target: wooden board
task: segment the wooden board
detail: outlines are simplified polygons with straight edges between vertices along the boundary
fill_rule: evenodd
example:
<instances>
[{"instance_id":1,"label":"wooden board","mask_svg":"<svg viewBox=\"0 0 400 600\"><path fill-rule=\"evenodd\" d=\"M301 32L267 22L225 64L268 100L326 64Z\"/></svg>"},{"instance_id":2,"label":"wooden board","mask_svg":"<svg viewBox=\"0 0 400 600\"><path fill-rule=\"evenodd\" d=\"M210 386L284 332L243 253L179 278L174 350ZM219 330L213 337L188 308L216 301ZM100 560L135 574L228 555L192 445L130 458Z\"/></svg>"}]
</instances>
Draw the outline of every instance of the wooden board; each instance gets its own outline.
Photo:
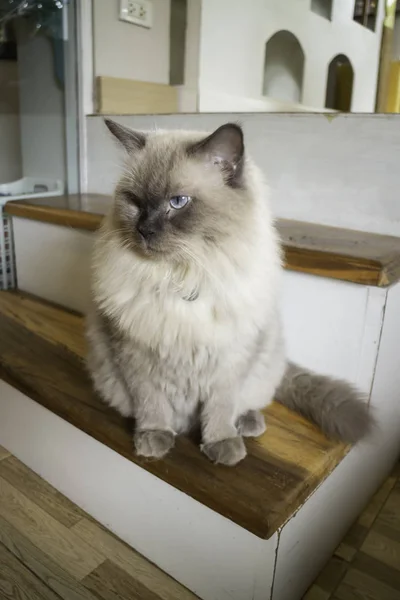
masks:
<instances>
[{"instance_id":1,"label":"wooden board","mask_svg":"<svg viewBox=\"0 0 400 600\"><path fill-rule=\"evenodd\" d=\"M338 228L290 220L280 219L277 223L278 230L285 249L286 268L292 270L370 285L384 287L396 282L400 279L400 238Z\"/></svg>"},{"instance_id":2,"label":"wooden board","mask_svg":"<svg viewBox=\"0 0 400 600\"><path fill-rule=\"evenodd\" d=\"M6 481L22 494L26 496L32 501L64 526L70 528L87 515L81 510L46 482L29 469L13 456L10 456L0 462L0 478Z\"/></svg>"},{"instance_id":3,"label":"wooden board","mask_svg":"<svg viewBox=\"0 0 400 600\"><path fill-rule=\"evenodd\" d=\"M166 114L179 112L177 89L170 85L157 83L139 81L105 76L97 76L97 112L101 114L115 115L130 114Z\"/></svg>"},{"instance_id":4,"label":"wooden board","mask_svg":"<svg viewBox=\"0 0 400 600\"><path fill-rule=\"evenodd\" d=\"M81 580L104 561L103 555L91 547L88 543L41 508L27 497L19 492L4 479L0 478L0 518L4 519L20 532L33 544L37 546L76 579Z\"/></svg>"},{"instance_id":5,"label":"wooden board","mask_svg":"<svg viewBox=\"0 0 400 600\"><path fill-rule=\"evenodd\" d=\"M57 599L70 600L95 600L102 596L102 589L106 594L111 582L106 574L112 574L114 566L125 586L118 599L123 600L153 598L157 600L197 600L196 596L117 538L98 523L84 515L77 506L72 503L14 457L11 457L17 467L18 477L14 480L17 484L13 489L20 513L19 519L11 518L13 525L0 514L0 556L6 551L15 559L20 566L18 570L4 570L5 564L0 562L0 598L2 588L11 592L12 584L17 588L24 585L24 574L26 568L42 586L40 598L53 597L50 590L56 594ZM79 522L69 524L67 536L73 535L77 551L82 543L86 551L85 560L93 556L100 556L100 562L96 561L93 570L86 574L84 578L78 573L72 574L65 568L68 563L58 549L65 546L64 530L55 528L45 532L37 520L32 527L31 505L27 504L24 492L24 476L37 481L36 490L42 498L59 496L61 503L70 504L73 511L81 516ZM6 595L7 598L32 599L29 589L26 595ZM94 584L99 588L99 593L92 594L89 590ZM51 554L46 550L50 545L56 549ZM43 507L46 514L46 508L52 504L46 501ZM29 531L24 525L27 518L29 522ZM116 596L110 594L105 596L115 600ZM54 515L48 512L50 522ZM47 538L42 542L43 533ZM112 583L118 586L118 580ZM3 479L0 475L0 486Z\"/></svg>"},{"instance_id":6,"label":"wooden board","mask_svg":"<svg viewBox=\"0 0 400 600\"><path fill-rule=\"evenodd\" d=\"M59 596L55 594L52 590L48 588L19 561L0 543L0 562L1 566L0 573L0 597L18 600L52 600L59 600Z\"/></svg>"},{"instance_id":7,"label":"wooden board","mask_svg":"<svg viewBox=\"0 0 400 600\"><path fill-rule=\"evenodd\" d=\"M285 269L372 286L386 287L400 280L400 238L331 227L284 219L279 219L276 224L282 241L285 254ZM100 225L103 215L110 205L110 197L103 196L96 200L86 201L90 209L83 211L68 210L62 200L52 199L52 206L33 204L23 201L8 202L4 208L9 215L93 231Z\"/></svg>"},{"instance_id":8,"label":"wooden board","mask_svg":"<svg viewBox=\"0 0 400 600\"><path fill-rule=\"evenodd\" d=\"M26 201L23 200L11 201L7 203L7 213L13 216L80 229L91 231L95 231L99 226L103 215L107 212L111 200L109 196L93 194L83 194L85 195L57 196ZM85 208L82 210L73 210L68 207L71 205L80 205Z\"/></svg>"},{"instance_id":9,"label":"wooden board","mask_svg":"<svg viewBox=\"0 0 400 600\"><path fill-rule=\"evenodd\" d=\"M314 426L278 404L274 404L266 410L268 430L260 439L248 441L248 457L234 469L211 464L200 452L197 444L186 438L179 438L172 452L163 461L145 461L134 456L132 445L132 424L104 405L94 393L83 364L84 350L82 317L14 292L0 292L0 377L33 399L125 457L202 503L260 537L269 538L302 504L307 497L336 466L347 452L345 445L327 440Z\"/></svg>"}]
</instances>

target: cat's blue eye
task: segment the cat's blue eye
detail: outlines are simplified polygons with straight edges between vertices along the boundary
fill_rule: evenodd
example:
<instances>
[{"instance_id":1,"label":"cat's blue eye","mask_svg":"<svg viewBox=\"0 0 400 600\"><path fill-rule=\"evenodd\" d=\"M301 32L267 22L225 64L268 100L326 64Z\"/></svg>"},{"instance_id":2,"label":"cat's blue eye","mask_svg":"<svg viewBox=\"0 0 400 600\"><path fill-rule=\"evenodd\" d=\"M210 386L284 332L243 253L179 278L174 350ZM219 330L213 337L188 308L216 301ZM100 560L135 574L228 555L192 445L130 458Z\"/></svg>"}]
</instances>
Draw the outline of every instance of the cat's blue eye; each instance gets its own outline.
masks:
<instances>
[{"instance_id":1,"label":"cat's blue eye","mask_svg":"<svg viewBox=\"0 0 400 600\"><path fill-rule=\"evenodd\" d=\"M190 202L191 198L190 196L179 195L177 196L173 196L170 200L169 202L171 207L177 210L178 210L184 207Z\"/></svg>"}]
</instances>

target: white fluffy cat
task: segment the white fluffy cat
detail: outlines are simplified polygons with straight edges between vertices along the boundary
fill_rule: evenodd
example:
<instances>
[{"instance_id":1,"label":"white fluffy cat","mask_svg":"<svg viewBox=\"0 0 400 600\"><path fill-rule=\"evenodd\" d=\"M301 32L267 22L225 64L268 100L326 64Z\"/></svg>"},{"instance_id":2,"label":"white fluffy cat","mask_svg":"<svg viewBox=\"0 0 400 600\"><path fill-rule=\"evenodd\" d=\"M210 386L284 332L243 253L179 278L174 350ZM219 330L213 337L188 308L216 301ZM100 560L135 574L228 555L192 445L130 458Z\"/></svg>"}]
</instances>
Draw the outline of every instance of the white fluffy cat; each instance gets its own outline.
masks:
<instances>
[{"instance_id":1,"label":"white fluffy cat","mask_svg":"<svg viewBox=\"0 0 400 600\"><path fill-rule=\"evenodd\" d=\"M113 210L105 220L96 241L93 260L93 310L88 320L89 366L96 389L105 401L125 415L135 417L134 441L137 454L160 458L173 447L175 437L201 425L202 451L214 462L232 465L244 458L246 451L242 436L258 436L265 430L264 416L259 411L275 399L317 422L327 434L354 442L368 432L372 422L365 403L348 384L313 374L286 362L279 311L281 252L268 205L268 193L260 171L245 153L242 129L234 124L225 124L210 135L188 132L157 132L145 134L129 130L111 121L105 122L128 152L127 167L117 187Z\"/></svg>"}]
</instances>

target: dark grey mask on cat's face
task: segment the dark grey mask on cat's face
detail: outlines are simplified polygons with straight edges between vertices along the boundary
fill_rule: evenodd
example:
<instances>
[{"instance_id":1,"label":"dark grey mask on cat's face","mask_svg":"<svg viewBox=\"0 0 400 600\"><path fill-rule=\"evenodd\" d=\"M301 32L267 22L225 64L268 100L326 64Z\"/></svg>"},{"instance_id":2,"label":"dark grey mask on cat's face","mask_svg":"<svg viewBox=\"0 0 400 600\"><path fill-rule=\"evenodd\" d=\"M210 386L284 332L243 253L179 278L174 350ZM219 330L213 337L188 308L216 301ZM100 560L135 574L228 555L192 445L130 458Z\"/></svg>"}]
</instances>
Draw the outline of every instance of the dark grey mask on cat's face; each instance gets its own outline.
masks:
<instances>
[{"instance_id":1,"label":"dark grey mask on cat's face","mask_svg":"<svg viewBox=\"0 0 400 600\"><path fill-rule=\"evenodd\" d=\"M124 241L134 250L148 256L178 252L184 247L190 251L190 246L202 239L203 243L215 244L222 235L234 234L234 228L240 224L243 210L242 197L245 192L243 132L238 125L230 123L222 126L209 136L171 132L149 134L133 131L106 118L106 125L127 151L129 156L128 168L117 186L114 215Z\"/></svg>"}]
</instances>

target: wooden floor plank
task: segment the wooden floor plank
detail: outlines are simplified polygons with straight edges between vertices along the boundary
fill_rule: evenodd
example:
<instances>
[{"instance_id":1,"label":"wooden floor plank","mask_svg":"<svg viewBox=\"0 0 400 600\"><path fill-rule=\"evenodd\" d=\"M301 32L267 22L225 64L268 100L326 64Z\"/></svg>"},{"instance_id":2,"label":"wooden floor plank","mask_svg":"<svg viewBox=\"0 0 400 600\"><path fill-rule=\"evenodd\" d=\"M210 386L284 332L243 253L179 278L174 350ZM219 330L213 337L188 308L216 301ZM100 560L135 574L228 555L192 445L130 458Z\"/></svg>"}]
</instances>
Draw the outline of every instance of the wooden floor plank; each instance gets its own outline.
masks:
<instances>
[{"instance_id":1,"label":"wooden floor plank","mask_svg":"<svg viewBox=\"0 0 400 600\"><path fill-rule=\"evenodd\" d=\"M87 515L53 487L20 462L19 460L12 456L0 462L0 476L7 481L33 502L55 518L61 523L67 527L71 527Z\"/></svg>"},{"instance_id":2,"label":"wooden floor plank","mask_svg":"<svg viewBox=\"0 0 400 600\"><path fill-rule=\"evenodd\" d=\"M399 600L399 592L388 585L367 574L361 572L355 569L350 569L337 589L333 597L339 600Z\"/></svg>"},{"instance_id":3,"label":"wooden floor plank","mask_svg":"<svg viewBox=\"0 0 400 600\"><path fill-rule=\"evenodd\" d=\"M80 356L84 355L86 351L86 345L84 337L82 335L82 317L71 311L65 310L60 310L60 308L50 303L42 303L30 296L17 291L12 293L7 293L1 294L1 312L8 317L11 321L25 325L27 329L33 332L37 332L42 338L55 345L57 344Z\"/></svg>"},{"instance_id":4,"label":"wooden floor plank","mask_svg":"<svg viewBox=\"0 0 400 600\"><path fill-rule=\"evenodd\" d=\"M320 588L319 586L315 584L308 590L302 599L303 600L329 600L330 596L330 594L326 591Z\"/></svg>"},{"instance_id":5,"label":"wooden floor plank","mask_svg":"<svg viewBox=\"0 0 400 600\"><path fill-rule=\"evenodd\" d=\"M400 542L400 489L394 488L390 494L376 520L376 527L385 527L392 532L392 536L396 536Z\"/></svg>"},{"instance_id":6,"label":"wooden floor plank","mask_svg":"<svg viewBox=\"0 0 400 600\"><path fill-rule=\"evenodd\" d=\"M345 574L348 566L345 561L335 556L333 556L328 562L315 581L316 586L322 590L327 594L327 599L333 593Z\"/></svg>"},{"instance_id":7,"label":"wooden floor plank","mask_svg":"<svg viewBox=\"0 0 400 600\"><path fill-rule=\"evenodd\" d=\"M150 590L159 598L163 600L195 600L196 596L154 565L147 560L109 532L100 527L94 522L84 519L74 526L72 530L86 541L96 548L112 562L117 565L128 574L134 578L144 587Z\"/></svg>"},{"instance_id":8,"label":"wooden floor plank","mask_svg":"<svg viewBox=\"0 0 400 600\"><path fill-rule=\"evenodd\" d=\"M0 543L0 596L2 599L19 600L59 600L59 596L47 587L20 562Z\"/></svg>"},{"instance_id":9,"label":"wooden floor plank","mask_svg":"<svg viewBox=\"0 0 400 600\"><path fill-rule=\"evenodd\" d=\"M368 528L364 527L357 522L355 522L350 528L344 537L339 547L335 550L335 555L347 560L351 561L357 551L362 545L369 532Z\"/></svg>"},{"instance_id":10,"label":"wooden floor plank","mask_svg":"<svg viewBox=\"0 0 400 600\"><path fill-rule=\"evenodd\" d=\"M81 579L103 562L104 556L77 535L63 525L27 498L5 480L0 477L0 515L30 541L37 546L55 562L77 579Z\"/></svg>"},{"instance_id":11,"label":"wooden floor plank","mask_svg":"<svg viewBox=\"0 0 400 600\"><path fill-rule=\"evenodd\" d=\"M352 564L352 567L357 570L371 576L388 585L394 589L398 590L400 600L400 570L391 567L362 552L358 552Z\"/></svg>"},{"instance_id":12,"label":"wooden floor plank","mask_svg":"<svg viewBox=\"0 0 400 600\"><path fill-rule=\"evenodd\" d=\"M198 445L184 437L178 438L174 449L164 460L148 461L133 455L131 424L103 404L94 393L83 363L84 351L83 320L53 306L49 307L51 319L46 325L46 303L25 298L20 294L1 292L0 300L0 376L45 407L117 452L210 508L262 538L270 538L303 503L313 491L330 473L347 453L348 446L326 439L318 429L305 420L277 403L273 403L266 411L268 426L266 433L257 440L247 440L248 457L233 469L213 465L200 451Z\"/></svg>"},{"instance_id":13,"label":"wooden floor plank","mask_svg":"<svg viewBox=\"0 0 400 600\"><path fill-rule=\"evenodd\" d=\"M92 593L74 578L66 571L60 567L36 546L0 516L0 541L7 549L12 554L22 563L41 581L56 593L62 600L96 600Z\"/></svg>"},{"instance_id":14,"label":"wooden floor plank","mask_svg":"<svg viewBox=\"0 0 400 600\"><path fill-rule=\"evenodd\" d=\"M382 534L373 528L366 538L361 548L362 552L370 556L391 567L400 571L400 539L396 541Z\"/></svg>"},{"instance_id":15,"label":"wooden floor plank","mask_svg":"<svg viewBox=\"0 0 400 600\"><path fill-rule=\"evenodd\" d=\"M335 556L349 563L352 561L357 552L357 549L343 542L341 542L334 552L334 556Z\"/></svg>"},{"instance_id":16,"label":"wooden floor plank","mask_svg":"<svg viewBox=\"0 0 400 600\"><path fill-rule=\"evenodd\" d=\"M369 529L371 527L378 514L388 497L396 482L396 476L394 473L392 476L388 477L380 488L373 496L357 520L358 524Z\"/></svg>"},{"instance_id":17,"label":"wooden floor plank","mask_svg":"<svg viewBox=\"0 0 400 600\"><path fill-rule=\"evenodd\" d=\"M4 448L1 445L0 448L0 461L1 461L6 458L10 456L10 455L9 451Z\"/></svg>"},{"instance_id":18,"label":"wooden floor plank","mask_svg":"<svg viewBox=\"0 0 400 600\"><path fill-rule=\"evenodd\" d=\"M83 584L100 598L104 600L160 600L160 596L151 591L136 579L127 574L124 570L110 561L107 560L91 573L83 580Z\"/></svg>"}]
</instances>

